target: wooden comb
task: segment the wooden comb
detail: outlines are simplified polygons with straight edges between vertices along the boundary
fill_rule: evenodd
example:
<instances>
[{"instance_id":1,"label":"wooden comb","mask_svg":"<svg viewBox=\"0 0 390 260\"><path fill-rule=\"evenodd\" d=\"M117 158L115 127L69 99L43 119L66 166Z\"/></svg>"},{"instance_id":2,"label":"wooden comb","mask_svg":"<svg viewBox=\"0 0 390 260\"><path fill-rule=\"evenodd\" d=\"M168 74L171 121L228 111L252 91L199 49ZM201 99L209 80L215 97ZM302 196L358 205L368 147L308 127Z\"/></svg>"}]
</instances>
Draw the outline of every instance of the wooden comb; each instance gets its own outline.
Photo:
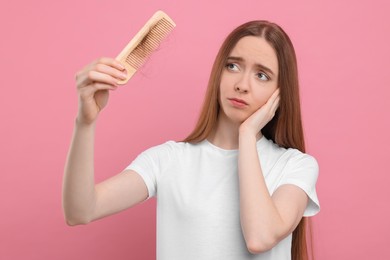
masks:
<instances>
[{"instance_id":1,"label":"wooden comb","mask_svg":"<svg viewBox=\"0 0 390 260\"><path fill-rule=\"evenodd\" d=\"M133 38L121 52L116 58L116 60L120 61L125 67L127 71L127 78L124 80L118 82L118 84L125 84L145 62L150 55L156 50L162 41L173 29L176 25L173 21L167 14L162 11L157 11L147 22Z\"/></svg>"}]
</instances>

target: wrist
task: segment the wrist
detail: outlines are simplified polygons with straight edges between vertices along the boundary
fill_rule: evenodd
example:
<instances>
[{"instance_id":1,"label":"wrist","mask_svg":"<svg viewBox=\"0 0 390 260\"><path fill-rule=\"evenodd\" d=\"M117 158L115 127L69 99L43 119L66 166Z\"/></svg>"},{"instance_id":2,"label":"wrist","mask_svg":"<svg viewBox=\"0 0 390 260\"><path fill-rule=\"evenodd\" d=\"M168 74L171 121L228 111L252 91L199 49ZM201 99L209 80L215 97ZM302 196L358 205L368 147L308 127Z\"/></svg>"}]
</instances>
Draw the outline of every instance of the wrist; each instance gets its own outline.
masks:
<instances>
[{"instance_id":1,"label":"wrist","mask_svg":"<svg viewBox=\"0 0 390 260\"><path fill-rule=\"evenodd\" d=\"M78 128L95 128L96 122L97 121L92 121L84 120L78 116L77 118L76 116L75 122L75 126Z\"/></svg>"},{"instance_id":2,"label":"wrist","mask_svg":"<svg viewBox=\"0 0 390 260\"><path fill-rule=\"evenodd\" d=\"M247 127L241 126L239 129L239 136L242 137L249 138L254 137L255 139L258 133Z\"/></svg>"},{"instance_id":3,"label":"wrist","mask_svg":"<svg viewBox=\"0 0 390 260\"><path fill-rule=\"evenodd\" d=\"M239 142L248 142L252 143L253 142L255 143L257 140L257 134L253 133L254 132L241 130L239 132Z\"/></svg>"}]
</instances>

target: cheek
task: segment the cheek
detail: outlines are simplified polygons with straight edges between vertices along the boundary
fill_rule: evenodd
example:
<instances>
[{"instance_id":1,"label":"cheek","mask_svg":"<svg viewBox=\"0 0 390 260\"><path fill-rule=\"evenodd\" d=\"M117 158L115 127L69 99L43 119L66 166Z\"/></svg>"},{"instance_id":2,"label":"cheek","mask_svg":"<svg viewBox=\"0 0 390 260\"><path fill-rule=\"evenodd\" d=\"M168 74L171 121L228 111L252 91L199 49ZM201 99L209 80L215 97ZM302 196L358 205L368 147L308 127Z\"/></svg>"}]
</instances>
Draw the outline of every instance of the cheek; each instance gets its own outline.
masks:
<instances>
[{"instance_id":1,"label":"cheek","mask_svg":"<svg viewBox=\"0 0 390 260\"><path fill-rule=\"evenodd\" d=\"M230 95L229 93L231 93L231 89L229 81L222 77L219 85L218 96L219 101L220 103L222 98L223 99Z\"/></svg>"},{"instance_id":2,"label":"cheek","mask_svg":"<svg viewBox=\"0 0 390 260\"><path fill-rule=\"evenodd\" d=\"M276 89L276 87L277 86L269 88L268 86L264 88L260 88L254 93L256 108L257 109L263 106L268 100L272 95Z\"/></svg>"},{"instance_id":3,"label":"cheek","mask_svg":"<svg viewBox=\"0 0 390 260\"><path fill-rule=\"evenodd\" d=\"M254 108L255 111L262 107L267 101L267 99L263 99L265 98L257 100L256 101L256 105L254 106L255 110Z\"/></svg>"},{"instance_id":4,"label":"cheek","mask_svg":"<svg viewBox=\"0 0 390 260\"><path fill-rule=\"evenodd\" d=\"M229 82L228 77L224 76L224 73L222 73L219 87L219 93L220 95L224 93L227 89L229 85Z\"/></svg>"},{"instance_id":5,"label":"cheek","mask_svg":"<svg viewBox=\"0 0 390 260\"><path fill-rule=\"evenodd\" d=\"M273 93L268 93L268 91L259 91L259 93L256 93L255 98L255 102L259 107L264 105L267 101L271 95Z\"/></svg>"}]
</instances>

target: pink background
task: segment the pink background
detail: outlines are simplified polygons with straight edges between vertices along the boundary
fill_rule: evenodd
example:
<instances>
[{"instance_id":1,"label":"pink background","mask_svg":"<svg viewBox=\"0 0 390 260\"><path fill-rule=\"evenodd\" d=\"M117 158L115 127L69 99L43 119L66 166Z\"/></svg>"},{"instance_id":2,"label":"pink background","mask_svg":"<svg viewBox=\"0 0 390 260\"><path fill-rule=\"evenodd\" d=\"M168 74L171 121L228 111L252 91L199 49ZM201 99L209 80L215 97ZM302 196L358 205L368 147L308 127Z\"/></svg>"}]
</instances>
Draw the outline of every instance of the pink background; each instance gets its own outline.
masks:
<instances>
[{"instance_id":1,"label":"pink background","mask_svg":"<svg viewBox=\"0 0 390 260\"><path fill-rule=\"evenodd\" d=\"M182 1L143 1L121 0L99 1L1 1L0 16L0 87L0 168L0 259L155 259L155 199L135 208L85 226L69 227L64 222L61 204L61 190L63 169L77 109L74 75L82 67L100 56L116 56L148 18L158 9L164 10L178 23L175 30L142 70L126 86L112 93L109 105L99 119L96 142L96 180L100 181L123 170L137 154L149 147L170 139L179 140L185 137L194 126L215 55L226 34L241 23L255 19L265 19L277 22L287 31L295 45L299 63L304 124L308 150L320 162L320 175L318 189L322 210L314 219L314 240L317 259L390 259L389 234L390 230L389 183L390 128L389 117L390 81L389 77L390 59L390 3L386 0L332 1L209 1L203 5L200 0Z\"/></svg>"}]
</instances>

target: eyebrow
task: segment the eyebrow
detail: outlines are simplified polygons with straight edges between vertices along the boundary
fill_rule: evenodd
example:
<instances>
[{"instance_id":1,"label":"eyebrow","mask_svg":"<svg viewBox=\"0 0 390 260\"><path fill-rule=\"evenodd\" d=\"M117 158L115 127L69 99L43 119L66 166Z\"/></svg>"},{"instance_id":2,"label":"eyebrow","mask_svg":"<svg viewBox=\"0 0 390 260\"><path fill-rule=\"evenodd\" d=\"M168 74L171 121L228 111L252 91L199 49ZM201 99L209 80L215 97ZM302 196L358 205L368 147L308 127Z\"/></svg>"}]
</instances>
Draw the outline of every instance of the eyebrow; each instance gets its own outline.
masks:
<instances>
[{"instance_id":1,"label":"eyebrow","mask_svg":"<svg viewBox=\"0 0 390 260\"><path fill-rule=\"evenodd\" d=\"M271 69L264 65L259 63L256 63L255 66L261 68L263 70L268 72L274 76L275 75L273 71ZM245 61L242 57L238 57L230 56L226 59L229 61L236 61L241 62Z\"/></svg>"}]
</instances>

